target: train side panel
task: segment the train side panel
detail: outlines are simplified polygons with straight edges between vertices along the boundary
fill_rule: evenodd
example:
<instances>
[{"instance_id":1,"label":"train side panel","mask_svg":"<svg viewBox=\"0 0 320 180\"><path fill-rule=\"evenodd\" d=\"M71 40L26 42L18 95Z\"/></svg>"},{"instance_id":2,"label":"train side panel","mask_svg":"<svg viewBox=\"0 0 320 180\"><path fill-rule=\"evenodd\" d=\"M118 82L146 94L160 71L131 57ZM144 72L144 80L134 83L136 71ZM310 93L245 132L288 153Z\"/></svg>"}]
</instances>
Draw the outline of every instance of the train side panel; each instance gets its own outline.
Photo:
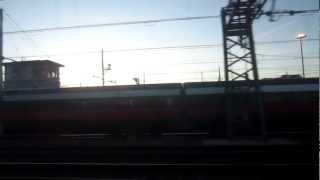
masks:
<instances>
[{"instance_id":1,"label":"train side panel","mask_svg":"<svg viewBox=\"0 0 320 180\"><path fill-rule=\"evenodd\" d=\"M211 83L194 83L159 85L118 87L103 88L52 90L37 92L12 92L7 94L5 101L1 103L0 117L7 134L17 134L32 133L36 134L69 133L131 133L135 134L168 132L177 131L203 131L208 132L215 137L225 137L227 128L226 99L224 92L225 83L221 82ZM317 80L288 81L261 81L263 103L268 134L275 136L287 136L293 133L311 134L317 131L318 109L318 97L319 89ZM234 99L234 106L238 108L241 113L237 114L236 118L232 125L236 129L243 129L254 132L259 129L254 103L256 97L251 93L244 94L239 93ZM243 85L237 82L239 87Z\"/></svg>"}]
</instances>

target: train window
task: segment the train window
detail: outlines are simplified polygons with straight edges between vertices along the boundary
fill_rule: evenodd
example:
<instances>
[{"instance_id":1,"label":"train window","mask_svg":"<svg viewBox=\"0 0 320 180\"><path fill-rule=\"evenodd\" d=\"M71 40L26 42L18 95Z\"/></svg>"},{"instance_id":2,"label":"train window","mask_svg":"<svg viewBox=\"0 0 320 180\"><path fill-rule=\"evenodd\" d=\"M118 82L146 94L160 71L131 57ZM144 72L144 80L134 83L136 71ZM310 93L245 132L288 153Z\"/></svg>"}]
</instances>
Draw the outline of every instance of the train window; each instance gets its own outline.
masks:
<instances>
[{"instance_id":1,"label":"train window","mask_svg":"<svg viewBox=\"0 0 320 180\"><path fill-rule=\"evenodd\" d=\"M174 102L172 98L168 97L167 100L167 106L169 107L173 106L173 102Z\"/></svg>"}]
</instances>

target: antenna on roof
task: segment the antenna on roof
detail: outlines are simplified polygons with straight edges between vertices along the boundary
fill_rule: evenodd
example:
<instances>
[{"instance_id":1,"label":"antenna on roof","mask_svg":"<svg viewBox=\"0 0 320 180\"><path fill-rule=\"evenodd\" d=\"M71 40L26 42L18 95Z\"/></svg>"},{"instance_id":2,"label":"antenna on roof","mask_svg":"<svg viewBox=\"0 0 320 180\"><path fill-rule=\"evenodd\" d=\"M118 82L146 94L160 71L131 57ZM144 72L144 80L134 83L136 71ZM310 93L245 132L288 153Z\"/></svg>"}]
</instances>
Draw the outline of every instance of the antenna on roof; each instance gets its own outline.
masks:
<instances>
[{"instance_id":1,"label":"antenna on roof","mask_svg":"<svg viewBox=\"0 0 320 180\"><path fill-rule=\"evenodd\" d=\"M109 71L112 70L111 65L112 64L108 64L106 69L105 67L104 64L104 51L105 50L101 49L101 68L102 72L101 77L102 75L102 86L105 86L105 71Z\"/></svg>"},{"instance_id":2,"label":"antenna on roof","mask_svg":"<svg viewBox=\"0 0 320 180\"><path fill-rule=\"evenodd\" d=\"M218 72L219 73L218 76L218 80L220 83L221 79L220 66Z\"/></svg>"},{"instance_id":3,"label":"antenna on roof","mask_svg":"<svg viewBox=\"0 0 320 180\"><path fill-rule=\"evenodd\" d=\"M134 82L135 80L136 85L140 85L140 79L137 77L133 78Z\"/></svg>"}]
</instances>

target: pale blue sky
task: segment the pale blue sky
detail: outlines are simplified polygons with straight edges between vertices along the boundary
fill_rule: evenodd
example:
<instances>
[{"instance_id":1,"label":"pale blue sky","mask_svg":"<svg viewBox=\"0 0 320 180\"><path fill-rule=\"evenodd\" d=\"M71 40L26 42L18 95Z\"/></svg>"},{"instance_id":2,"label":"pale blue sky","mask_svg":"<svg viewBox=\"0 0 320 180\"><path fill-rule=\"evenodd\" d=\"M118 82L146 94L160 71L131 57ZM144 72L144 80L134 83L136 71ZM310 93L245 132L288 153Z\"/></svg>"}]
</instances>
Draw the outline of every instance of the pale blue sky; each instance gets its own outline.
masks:
<instances>
[{"instance_id":1,"label":"pale blue sky","mask_svg":"<svg viewBox=\"0 0 320 180\"><path fill-rule=\"evenodd\" d=\"M12 35L4 34L4 55L8 57L42 55L49 54L51 60L56 61L65 65L62 69L62 86L85 86L100 85L102 81L92 76L100 76L100 48L105 50L188 45L211 44L222 44L222 31L220 18L203 20L173 22L120 26L114 26L71 30L16 34ZM155 19L196 16L219 15L221 7L227 5L227 0L113 0L3 0L0 4L16 23L18 27L5 15L4 31L10 31L63 26ZM222 46L212 48L122 52L105 53L105 64L111 63L113 67L112 71L106 73L106 80L117 80L118 84L132 84L132 77L142 77L145 72L147 83L154 83L200 81L202 72L205 81L217 80L219 66L223 70L222 57ZM256 21L254 25L256 41L294 40L297 32L305 32L309 38L319 38L319 15L297 15L290 17L281 17L277 22L269 22L267 17L262 17ZM264 45L257 43L257 53L271 56L258 56L259 66L261 77L270 77L288 73L296 74L301 72L299 42L292 43ZM306 41L304 45L306 60L306 71L308 76L319 76L319 41ZM319 0L278 0L276 9L317 9L319 5ZM28 60L37 59L47 59L47 56L24 58ZM271 5L267 4L266 9Z\"/></svg>"}]
</instances>

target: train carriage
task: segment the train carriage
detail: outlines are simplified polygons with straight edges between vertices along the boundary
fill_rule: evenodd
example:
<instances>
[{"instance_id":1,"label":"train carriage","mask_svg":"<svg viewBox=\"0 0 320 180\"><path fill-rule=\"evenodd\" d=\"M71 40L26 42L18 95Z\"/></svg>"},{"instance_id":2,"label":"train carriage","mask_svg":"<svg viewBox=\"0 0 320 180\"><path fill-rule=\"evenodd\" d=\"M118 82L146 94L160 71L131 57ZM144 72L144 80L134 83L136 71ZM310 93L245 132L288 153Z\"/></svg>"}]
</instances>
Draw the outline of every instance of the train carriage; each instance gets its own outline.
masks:
<instances>
[{"instance_id":1,"label":"train carriage","mask_svg":"<svg viewBox=\"0 0 320 180\"><path fill-rule=\"evenodd\" d=\"M74 88L48 89L21 91L7 91L3 96L0 113L2 126L7 134L45 134L78 133L110 133L114 134L125 133L142 134L186 131L199 132L208 132L213 136L221 137L226 135L226 115L225 92L226 82L196 82L198 83L138 85L122 86ZM319 79L315 78L304 79L284 80L262 80L258 82L262 92L264 110L268 133L273 134L281 134L295 132L307 133L314 132L315 123L317 122L318 108ZM250 128L255 128L255 117L251 116L253 96L250 92L246 94L239 92L235 102L244 113L240 114L234 125L240 127L244 124L251 124ZM234 85L240 89L245 86L245 82L239 81Z\"/></svg>"}]
</instances>

